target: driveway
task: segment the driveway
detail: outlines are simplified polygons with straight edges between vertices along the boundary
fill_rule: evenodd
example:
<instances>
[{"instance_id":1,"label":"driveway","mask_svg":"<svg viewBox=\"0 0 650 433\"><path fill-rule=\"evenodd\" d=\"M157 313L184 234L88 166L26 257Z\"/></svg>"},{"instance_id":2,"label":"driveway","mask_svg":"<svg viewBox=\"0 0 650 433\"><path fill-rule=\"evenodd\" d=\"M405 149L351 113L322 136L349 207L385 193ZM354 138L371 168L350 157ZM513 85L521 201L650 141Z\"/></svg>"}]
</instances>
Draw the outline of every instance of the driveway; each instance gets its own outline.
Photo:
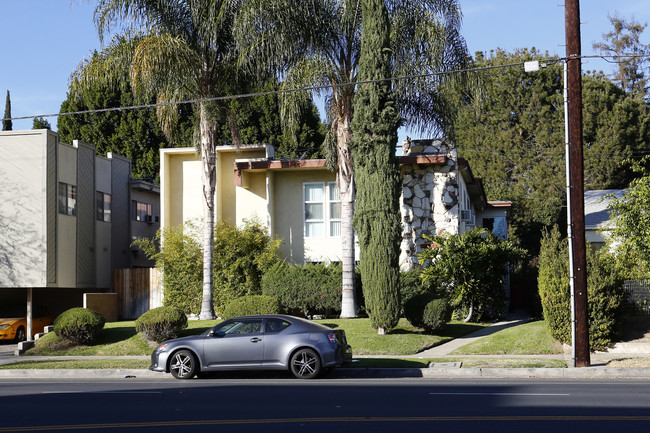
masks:
<instances>
[{"instance_id":1,"label":"driveway","mask_svg":"<svg viewBox=\"0 0 650 433\"><path fill-rule=\"evenodd\" d=\"M9 359L13 359L15 351L17 350L17 344L12 342L0 342L0 364L3 364L5 360Z\"/></svg>"}]
</instances>

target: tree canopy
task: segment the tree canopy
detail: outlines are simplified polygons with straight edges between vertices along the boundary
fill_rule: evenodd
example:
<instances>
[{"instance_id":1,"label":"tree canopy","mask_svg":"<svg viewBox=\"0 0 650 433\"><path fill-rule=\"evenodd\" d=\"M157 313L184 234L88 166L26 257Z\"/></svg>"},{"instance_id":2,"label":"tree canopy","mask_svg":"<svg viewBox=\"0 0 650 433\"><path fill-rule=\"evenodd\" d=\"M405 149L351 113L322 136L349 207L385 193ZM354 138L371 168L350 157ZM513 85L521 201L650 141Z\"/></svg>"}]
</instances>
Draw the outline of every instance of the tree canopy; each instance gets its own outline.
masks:
<instances>
[{"instance_id":1,"label":"tree canopy","mask_svg":"<svg viewBox=\"0 0 650 433\"><path fill-rule=\"evenodd\" d=\"M460 154L468 159L476 176L482 179L489 200L513 200L510 229L510 237L536 255L538 250L542 228L551 226L563 218L566 200L565 183L565 150L562 68L560 60L531 48L508 53L499 49L488 54L476 53L474 63L476 67L503 66L482 73L472 91L459 94L460 104L459 117L454 129ZM643 100L629 95L616 86L603 73L588 73L583 78L585 189L623 188L634 178L625 160L645 152L650 144L648 133L649 114ZM545 66L539 72L525 73L522 62L539 59Z\"/></svg>"}]
</instances>

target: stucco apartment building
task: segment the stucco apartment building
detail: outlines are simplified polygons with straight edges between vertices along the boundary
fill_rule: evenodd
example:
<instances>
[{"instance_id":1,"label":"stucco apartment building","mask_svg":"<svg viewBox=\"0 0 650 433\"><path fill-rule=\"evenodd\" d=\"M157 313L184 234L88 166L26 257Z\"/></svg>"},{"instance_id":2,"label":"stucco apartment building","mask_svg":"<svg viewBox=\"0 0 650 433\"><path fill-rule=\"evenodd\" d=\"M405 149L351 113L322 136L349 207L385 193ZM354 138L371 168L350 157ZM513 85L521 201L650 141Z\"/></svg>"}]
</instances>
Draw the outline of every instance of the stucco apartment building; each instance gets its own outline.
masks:
<instances>
[{"instance_id":1,"label":"stucco apartment building","mask_svg":"<svg viewBox=\"0 0 650 433\"><path fill-rule=\"evenodd\" d=\"M340 201L336 184L336 174L328 169L325 160L279 160L274 158L273 147L266 145L248 145L238 147L226 146L217 148L217 186L215 204L215 218L240 226L245 220L255 218L266 226L271 236L277 236L283 240L280 251L287 260L300 264L308 262L336 262L341 260L340 215L339 211ZM504 239L507 233L507 214L510 202L488 202L480 180L474 176L466 160L458 157L455 145L442 140L415 140L404 143L404 155L398 158L403 178L401 204L403 234L400 259L402 268L409 269L418 264L418 254L429 242L422 236L445 233L462 233L474 226L486 226ZM192 149L161 149L161 227L173 227L203 216L200 156Z\"/></svg>"},{"instance_id":2,"label":"stucco apartment building","mask_svg":"<svg viewBox=\"0 0 650 433\"><path fill-rule=\"evenodd\" d=\"M0 267L0 316L25 314L25 302L32 303L34 315L56 315L66 308L82 306L84 293L112 292L114 269L152 266L151 262L131 246L133 239L154 236L159 226L159 187L151 182L131 179L131 160L111 153L104 157L97 154L94 146L75 140L71 145L60 142L57 134L48 130L0 131Z\"/></svg>"}]
</instances>

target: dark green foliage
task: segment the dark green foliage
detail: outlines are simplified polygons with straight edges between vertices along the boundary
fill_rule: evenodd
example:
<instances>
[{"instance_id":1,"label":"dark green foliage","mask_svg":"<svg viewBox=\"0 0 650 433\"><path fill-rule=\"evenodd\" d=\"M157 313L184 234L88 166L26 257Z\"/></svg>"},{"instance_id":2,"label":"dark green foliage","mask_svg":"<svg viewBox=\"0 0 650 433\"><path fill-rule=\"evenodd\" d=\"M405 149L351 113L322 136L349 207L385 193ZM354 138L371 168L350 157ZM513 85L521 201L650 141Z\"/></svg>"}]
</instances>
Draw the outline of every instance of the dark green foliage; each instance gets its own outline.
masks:
<instances>
[{"instance_id":1,"label":"dark green foliage","mask_svg":"<svg viewBox=\"0 0 650 433\"><path fill-rule=\"evenodd\" d=\"M326 126L321 123L317 109L310 99L301 104L299 117L296 122L295 131L291 131L280 116L280 104L278 95L267 95L241 99L233 99L229 101L229 107L231 118L238 130L241 144L250 144L267 143L273 145L276 149L276 158L305 159L322 157L321 146L325 138ZM221 140L223 144L233 144L231 121L224 123L221 129ZM277 85L274 81L250 90L250 92L263 92L277 90Z\"/></svg>"},{"instance_id":2,"label":"dark green foliage","mask_svg":"<svg viewBox=\"0 0 650 433\"><path fill-rule=\"evenodd\" d=\"M318 314L329 316L336 314L340 311L340 304L342 280L341 265L326 265L322 263L299 265L282 263L277 264L265 274L262 280L263 293L278 299L283 309L291 314L307 316Z\"/></svg>"},{"instance_id":3,"label":"dark green foliage","mask_svg":"<svg viewBox=\"0 0 650 433\"><path fill-rule=\"evenodd\" d=\"M411 269L413 270L405 271L400 273L400 289L402 304L403 307L409 299L427 291L424 287L420 277L421 269Z\"/></svg>"},{"instance_id":4,"label":"dark green foliage","mask_svg":"<svg viewBox=\"0 0 650 433\"><path fill-rule=\"evenodd\" d=\"M532 49L509 53L499 50L485 54L480 52L475 55L474 65L478 67L499 66L533 60L541 60L546 66L535 73L526 73L522 67L505 67L480 74L472 92L458 94L457 99L461 105L454 132L459 148L459 154L468 159L473 171L482 181L489 200L511 200L513 204L509 226L509 238L529 251L533 256L537 255L543 229L558 224L563 217L562 207L565 202L565 167L562 62L553 62L548 54ZM631 173L624 160L634 154L647 151L650 142L649 113L642 98L634 98L617 88L601 73L587 73L583 78L583 103L585 189L623 188L631 179Z\"/></svg>"},{"instance_id":5,"label":"dark green foliage","mask_svg":"<svg viewBox=\"0 0 650 433\"><path fill-rule=\"evenodd\" d=\"M498 317L505 312L505 297L503 286L508 264L522 258L524 251L508 242L499 239L492 233L482 228L474 228L461 235L447 235L430 237L433 247L424 250L419 257L424 267L422 274L423 281L433 287L439 287L452 307L459 310L468 309L469 313L466 320L484 320Z\"/></svg>"},{"instance_id":6,"label":"dark green foliage","mask_svg":"<svg viewBox=\"0 0 650 433\"><path fill-rule=\"evenodd\" d=\"M103 328L106 321L102 315L92 310L78 307L67 310L58 316L54 322L54 331L58 337L77 344L90 344L95 340Z\"/></svg>"},{"instance_id":7,"label":"dark green foliage","mask_svg":"<svg viewBox=\"0 0 650 433\"><path fill-rule=\"evenodd\" d=\"M259 222L247 221L243 227L237 228L224 222L219 222L215 231L213 271L214 283L214 307L220 314L224 306L232 300L244 296L261 294L261 281L263 273L279 261L279 240L270 239L265 229ZM178 307L187 314L198 314L201 308L202 290L202 233L199 224L191 222L174 228L167 228L158 233L155 240L142 239L136 242L150 258L155 259L157 268L162 269L165 305ZM162 249L158 249L161 238L165 238Z\"/></svg>"},{"instance_id":8,"label":"dark green foliage","mask_svg":"<svg viewBox=\"0 0 650 433\"><path fill-rule=\"evenodd\" d=\"M266 230L258 221L246 221L244 227L238 228L220 220L217 225L214 243L214 302L215 310L220 314L224 306L232 300L244 296L261 294L262 288L261 282L264 273L279 261L279 249L280 241L270 239Z\"/></svg>"},{"instance_id":9,"label":"dark green foliage","mask_svg":"<svg viewBox=\"0 0 650 433\"><path fill-rule=\"evenodd\" d=\"M404 316L414 327L424 328L423 316L426 305L437 298L433 293L424 292L411 297L404 304Z\"/></svg>"},{"instance_id":10,"label":"dark green foliage","mask_svg":"<svg viewBox=\"0 0 650 433\"><path fill-rule=\"evenodd\" d=\"M9 90L7 90L5 107L2 130L5 131L11 131L12 129L12 122L13 121L9 120L11 117L11 105L10 94Z\"/></svg>"},{"instance_id":11,"label":"dark green foliage","mask_svg":"<svg viewBox=\"0 0 650 433\"><path fill-rule=\"evenodd\" d=\"M431 301L424 308L422 319L423 325L422 327L429 332L435 331L443 327L451 319L450 309L447 302L443 299L439 298Z\"/></svg>"},{"instance_id":12,"label":"dark green foliage","mask_svg":"<svg viewBox=\"0 0 650 433\"><path fill-rule=\"evenodd\" d=\"M354 226L359 238L360 254L360 265L367 313L380 334L396 326L399 319L401 307L399 288L399 254L401 231L399 200L401 189L401 179L395 154L398 128L400 121L393 97L389 80L360 85L354 98L354 117L352 122L353 140L350 146L352 151L357 192L354 216ZM390 24L384 2L379 0L363 0L362 41L358 77L359 81L383 79L391 76Z\"/></svg>"},{"instance_id":13,"label":"dark green foliage","mask_svg":"<svg viewBox=\"0 0 650 433\"><path fill-rule=\"evenodd\" d=\"M425 292L411 297L404 305L404 314L407 319L413 326L425 329L428 333L439 329L450 320L451 313L448 303L444 300L429 292Z\"/></svg>"},{"instance_id":14,"label":"dark green foliage","mask_svg":"<svg viewBox=\"0 0 650 433\"><path fill-rule=\"evenodd\" d=\"M546 323L552 336L565 344L571 344L571 318L568 245L566 239L562 239L556 227L544 234L540 254L538 286ZM604 350L616 335L622 320L621 314L624 303L623 279L616 269L613 258L605 253L595 254L588 249L588 273L587 284L588 300L589 342L591 350Z\"/></svg>"},{"instance_id":15,"label":"dark green foliage","mask_svg":"<svg viewBox=\"0 0 650 433\"><path fill-rule=\"evenodd\" d=\"M130 158L132 162L132 177L137 178L157 179L159 175L159 149L166 147L187 147L193 145L193 114L190 106L180 106L178 116L178 125L172 130L171 139L166 138L160 126L154 108L68 115L58 117L58 131L61 141L67 143L78 140L94 145L101 156L110 152ZM61 113L136 105L136 101L129 84L125 81L117 88L102 83L98 81L93 81L92 88L83 90L77 99L69 95L61 106Z\"/></svg>"},{"instance_id":16,"label":"dark green foliage","mask_svg":"<svg viewBox=\"0 0 650 433\"><path fill-rule=\"evenodd\" d=\"M222 319L227 319L239 316L267 314L280 314L280 304L277 298L271 296L259 295L252 295L235 299L230 302L223 308L223 312L220 315Z\"/></svg>"},{"instance_id":17,"label":"dark green foliage","mask_svg":"<svg viewBox=\"0 0 650 433\"><path fill-rule=\"evenodd\" d=\"M51 130L51 126L49 122L42 117L37 117L33 119L33 124L32 129L36 130L39 129L46 129Z\"/></svg>"},{"instance_id":18,"label":"dark green foliage","mask_svg":"<svg viewBox=\"0 0 650 433\"><path fill-rule=\"evenodd\" d=\"M182 329L187 328L187 317L183 311L176 307L168 306L164 306L149 310L139 317L135 322L136 331L144 334L148 340L159 342L165 341L177 337Z\"/></svg>"}]
</instances>

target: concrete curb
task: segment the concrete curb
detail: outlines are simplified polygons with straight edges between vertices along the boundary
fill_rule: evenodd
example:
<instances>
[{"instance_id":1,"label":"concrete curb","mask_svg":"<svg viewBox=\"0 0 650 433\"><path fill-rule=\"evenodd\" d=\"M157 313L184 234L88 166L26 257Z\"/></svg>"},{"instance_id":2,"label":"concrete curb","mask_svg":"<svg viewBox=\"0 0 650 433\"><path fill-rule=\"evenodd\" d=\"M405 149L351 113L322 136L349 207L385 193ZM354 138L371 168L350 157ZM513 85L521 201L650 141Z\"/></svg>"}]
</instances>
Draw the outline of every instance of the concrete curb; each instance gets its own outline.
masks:
<instances>
[{"instance_id":1,"label":"concrete curb","mask_svg":"<svg viewBox=\"0 0 650 433\"><path fill-rule=\"evenodd\" d=\"M336 369L326 376L326 379L401 378L417 378L432 379L455 378L543 378L576 379L598 378L605 379L650 379L650 368L611 368L597 367L575 368L469 368L433 367L431 368L343 368ZM173 379L171 375L143 369L9 369L0 371L0 379L128 379L132 378L143 379Z\"/></svg>"}]
</instances>

